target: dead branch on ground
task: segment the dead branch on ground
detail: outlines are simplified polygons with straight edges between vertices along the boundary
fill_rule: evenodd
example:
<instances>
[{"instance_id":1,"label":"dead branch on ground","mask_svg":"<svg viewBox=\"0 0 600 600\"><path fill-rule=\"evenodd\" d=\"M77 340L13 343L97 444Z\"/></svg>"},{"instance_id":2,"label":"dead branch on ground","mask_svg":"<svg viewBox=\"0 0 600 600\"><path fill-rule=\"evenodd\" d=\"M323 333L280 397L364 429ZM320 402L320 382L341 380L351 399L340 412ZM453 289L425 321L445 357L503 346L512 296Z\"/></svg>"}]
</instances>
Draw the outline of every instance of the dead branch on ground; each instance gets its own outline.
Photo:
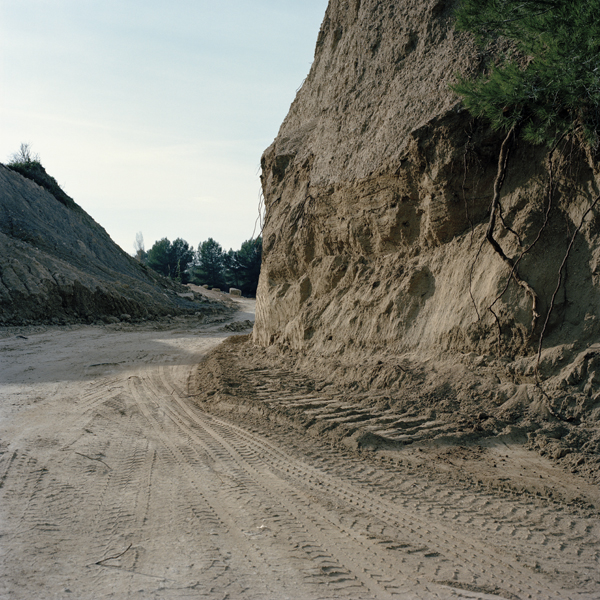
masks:
<instances>
[{"instance_id":1,"label":"dead branch on ground","mask_svg":"<svg viewBox=\"0 0 600 600\"><path fill-rule=\"evenodd\" d=\"M96 565L105 566L101 563L107 562L105 561L113 560L117 559L121 557L132 548L132 543L130 543L130 544L124 551L119 554L102 559L101 560L94 563Z\"/></svg>"},{"instance_id":2,"label":"dead branch on ground","mask_svg":"<svg viewBox=\"0 0 600 600\"><path fill-rule=\"evenodd\" d=\"M112 470L112 468L106 463L102 460L98 458L96 458L83 454L79 452L75 452L75 454L89 459L89 460L101 462L103 464L109 469Z\"/></svg>"}]
</instances>

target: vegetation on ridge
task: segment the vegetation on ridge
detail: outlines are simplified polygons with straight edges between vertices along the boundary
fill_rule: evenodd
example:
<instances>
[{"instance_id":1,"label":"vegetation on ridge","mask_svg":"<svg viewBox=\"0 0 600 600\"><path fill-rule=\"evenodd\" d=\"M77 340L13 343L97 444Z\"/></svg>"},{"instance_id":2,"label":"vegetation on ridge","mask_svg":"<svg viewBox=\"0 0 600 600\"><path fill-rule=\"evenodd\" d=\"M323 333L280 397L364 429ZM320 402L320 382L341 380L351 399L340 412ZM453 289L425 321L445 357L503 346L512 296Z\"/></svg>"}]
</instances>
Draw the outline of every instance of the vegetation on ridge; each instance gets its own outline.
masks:
<instances>
[{"instance_id":1,"label":"vegetation on ridge","mask_svg":"<svg viewBox=\"0 0 600 600\"><path fill-rule=\"evenodd\" d=\"M197 250L190 246L187 241L179 238L172 242L165 237L157 241L147 253L145 250L142 232L138 232L134 243L135 257L138 261L164 276L184 284L191 282L212 287L235 287L241 289L244 294L251 296L256 294L262 258L262 238L258 238L245 241L239 250L235 251L231 249L227 252L212 238L200 243ZM65 206L86 216L84 211L62 190L54 178L48 175L41 163L39 155L33 153L30 144L22 143L18 151L12 155L7 165L8 168L33 181L48 191Z\"/></svg>"},{"instance_id":2,"label":"vegetation on ridge","mask_svg":"<svg viewBox=\"0 0 600 600\"><path fill-rule=\"evenodd\" d=\"M463 97L465 106L474 116L487 119L495 130L507 132L498 155L498 168L485 238L510 270L508 282L489 308L498 325L498 347L501 354L501 322L493 307L506 291L511 278L530 296L532 304L532 321L529 338L537 337L537 353L539 365L544 337L563 278L563 272L575 239L586 219L600 200L600 194L591 202L569 240L565 256L557 272L557 285L549 301L543 325L538 328L540 301L535 289L518 273L519 263L537 242L548 222L554 188L553 177L553 156L562 142L577 139L591 150L598 150L600 136L600 0L462 0L456 12L456 28L472 32L480 45L488 46L496 42L507 42L511 51L504 53L496 64L473 79L462 76L452 89ZM532 144L548 144L548 204L542 226L532 244L519 250L515 257L510 257L494 235L499 220L505 228L500 194L506 173L510 148L517 133ZM591 168L592 155L588 153Z\"/></svg>"},{"instance_id":3,"label":"vegetation on ridge","mask_svg":"<svg viewBox=\"0 0 600 600\"><path fill-rule=\"evenodd\" d=\"M598 146L600 126L600 0L462 0L456 12L456 28L473 32L478 42L484 46L501 39L509 41L513 50L501 56L499 62L473 80L461 76L453 89L463 97L465 106L476 116L487 118L495 129L507 132L514 127L520 127L524 139L535 144L546 143L550 145L561 136L575 127L581 128L587 142L593 147Z\"/></svg>"},{"instance_id":4,"label":"vegetation on ridge","mask_svg":"<svg viewBox=\"0 0 600 600\"><path fill-rule=\"evenodd\" d=\"M65 193L54 178L48 174L42 165L38 154L33 154L29 144L22 143L18 152L13 154L7 166L12 170L33 181L51 193L60 203L73 210L82 212L81 208Z\"/></svg>"}]
</instances>

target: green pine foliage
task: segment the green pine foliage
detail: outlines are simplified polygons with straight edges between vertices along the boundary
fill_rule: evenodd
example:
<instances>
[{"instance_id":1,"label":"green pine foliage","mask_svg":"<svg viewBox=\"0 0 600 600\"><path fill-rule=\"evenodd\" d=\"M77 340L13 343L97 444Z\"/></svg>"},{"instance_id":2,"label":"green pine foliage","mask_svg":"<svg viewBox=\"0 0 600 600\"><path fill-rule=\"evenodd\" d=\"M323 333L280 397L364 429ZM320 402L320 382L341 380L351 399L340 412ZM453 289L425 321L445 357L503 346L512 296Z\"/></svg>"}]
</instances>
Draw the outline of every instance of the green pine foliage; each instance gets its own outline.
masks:
<instances>
[{"instance_id":1,"label":"green pine foliage","mask_svg":"<svg viewBox=\"0 0 600 600\"><path fill-rule=\"evenodd\" d=\"M222 246L212 238L209 239L199 244L196 254L196 262L193 270L192 281L201 285L207 284L211 287L222 287L226 285L224 271L226 259Z\"/></svg>"},{"instance_id":2,"label":"green pine foliage","mask_svg":"<svg viewBox=\"0 0 600 600\"><path fill-rule=\"evenodd\" d=\"M260 272L262 259L262 237L245 241L238 251L229 250L227 264L227 279L236 287L242 290L245 295L254 296L256 295Z\"/></svg>"},{"instance_id":3,"label":"green pine foliage","mask_svg":"<svg viewBox=\"0 0 600 600\"><path fill-rule=\"evenodd\" d=\"M196 252L183 238L178 238L173 242L166 238L156 241L147 253L143 249L143 238L140 232L136 238L136 250L138 259L160 274L185 284L191 281L196 284L224 288L233 287L241 289L242 293L247 296L256 295L262 260L262 237L245 241L239 250L225 252L220 244L211 238L199 244Z\"/></svg>"},{"instance_id":4,"label":"green pine foliage","mask_svg":"<svg viewBox=\"0 0 600 600\"><path fill-rule=\"evenodd\" d=\"M199 244L194 265L192 269L192 281L200 285L206 284L212 287L234 287L240 289L245 296L254 296L257 289L261 266L262 256L262 238L258 238L244 241L239 251L235 251L231 249L226 253L220 244L211 238Z\"/></svg>"},{"instance_id":5,"label":"green pine foliage","mask_svg":"<svg viewBox=\"0 0 600 600\"><path fill-rule=\"evenodd\" d=\"M173 242L166 238L156 241L147 254L146 262L149 267L161 274L165 276L183 283L188 283L190 279L187 269L194 259L194 254L193 250L185 240L178 238Z\"/></svg>"},{"instance_id":6,"label":"green pine foliage","mask_svg":"<svg viewBox=\"0 0 600 600\"><path fill-rule=\"evenodd\" d=\"M488 119L495 130L508 131L514 126L519 127L525 139L535 144L550 144L562 134L577 127L583 131L586 140L593 147L598 147L600 128L600 0L462 0L456 12L456 28L474 33L477 40L484 47L499 41L508 42L513 51L505 53L495 65L474 79L459 77L458 83L452 87L463 99L465 106L475 116Z\"/></svg>"}]
</instances>

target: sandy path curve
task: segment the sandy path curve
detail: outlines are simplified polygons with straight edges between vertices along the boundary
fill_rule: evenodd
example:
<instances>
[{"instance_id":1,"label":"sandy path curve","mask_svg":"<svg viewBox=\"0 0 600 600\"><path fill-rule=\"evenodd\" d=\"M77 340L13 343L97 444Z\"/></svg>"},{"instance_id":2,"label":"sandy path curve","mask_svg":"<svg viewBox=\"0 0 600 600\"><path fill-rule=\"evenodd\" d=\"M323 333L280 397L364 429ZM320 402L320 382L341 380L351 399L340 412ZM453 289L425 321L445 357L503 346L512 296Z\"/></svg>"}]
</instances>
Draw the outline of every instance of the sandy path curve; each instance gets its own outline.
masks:
<instances>
[{"instance_id":1,"label":"sandy path curve","mask_svg":"<svg viewBox=\"0 0 600 600\"><path fill-rule=\"evenodd\" d=\"M205 413L195 402L188 385L192 371L203 355L229 335L220 324L200 325L189 320L165 326L82 328L0 339L0 597L15 599L76 598L81 599L124 598L404 599L597 598L599 588L594 578L600 554L597 523L582 516L529 506L526 502L492 497L442 486L384 466L371 466L303 438L292 430L279 431L254 417L242 423L238 414L230 419ZM253 306L247 302L237 320L250 318Z\"/></svg>"}]
</instances>

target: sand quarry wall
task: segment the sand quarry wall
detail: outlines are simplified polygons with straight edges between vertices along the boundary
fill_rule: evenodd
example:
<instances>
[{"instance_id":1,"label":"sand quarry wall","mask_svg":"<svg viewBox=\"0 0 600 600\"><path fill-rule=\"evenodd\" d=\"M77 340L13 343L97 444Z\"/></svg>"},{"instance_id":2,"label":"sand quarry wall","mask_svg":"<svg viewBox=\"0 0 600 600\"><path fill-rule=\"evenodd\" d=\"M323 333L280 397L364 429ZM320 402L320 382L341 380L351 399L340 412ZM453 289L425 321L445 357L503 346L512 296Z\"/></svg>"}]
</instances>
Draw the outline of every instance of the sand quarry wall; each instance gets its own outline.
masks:
<instances>
[{"instance_id":1,"label":"sand quarry wall","mask_svg":"<svg viewBox=\"0 0 600 600\"><path fill-rule=\"evenodd\" d=\"M396 353L469 352L498 354L499 327L502 353L512 357L533 352L537 337L531 335L532 303L523 289L508 281L509 270L488 244L483 243L502 137L468 115L449 86L457 74L479 70L489 57L479 54L469 35L453 31L453 3L436 0L331 0L318 37L314 63L276 138L262 157L262 181L266 207L263 266L259 285L254 343L321 354L382 351ZM518 258L524 248L538 241L519 263L519 271L539 295L541 314L535 334L539 334L570 238L598 193L597 163L572 140L565 140L554 154L552 182L549 176L547 149L513 144L502 194L504 225L497 226L496 237L510 257ZM591 211L578 235L565 269L548 329L547 346L592 343L599 336L599 211ZM498 321L488 309L506 287L494 306Z\"/></svg>"}]
</instances>

